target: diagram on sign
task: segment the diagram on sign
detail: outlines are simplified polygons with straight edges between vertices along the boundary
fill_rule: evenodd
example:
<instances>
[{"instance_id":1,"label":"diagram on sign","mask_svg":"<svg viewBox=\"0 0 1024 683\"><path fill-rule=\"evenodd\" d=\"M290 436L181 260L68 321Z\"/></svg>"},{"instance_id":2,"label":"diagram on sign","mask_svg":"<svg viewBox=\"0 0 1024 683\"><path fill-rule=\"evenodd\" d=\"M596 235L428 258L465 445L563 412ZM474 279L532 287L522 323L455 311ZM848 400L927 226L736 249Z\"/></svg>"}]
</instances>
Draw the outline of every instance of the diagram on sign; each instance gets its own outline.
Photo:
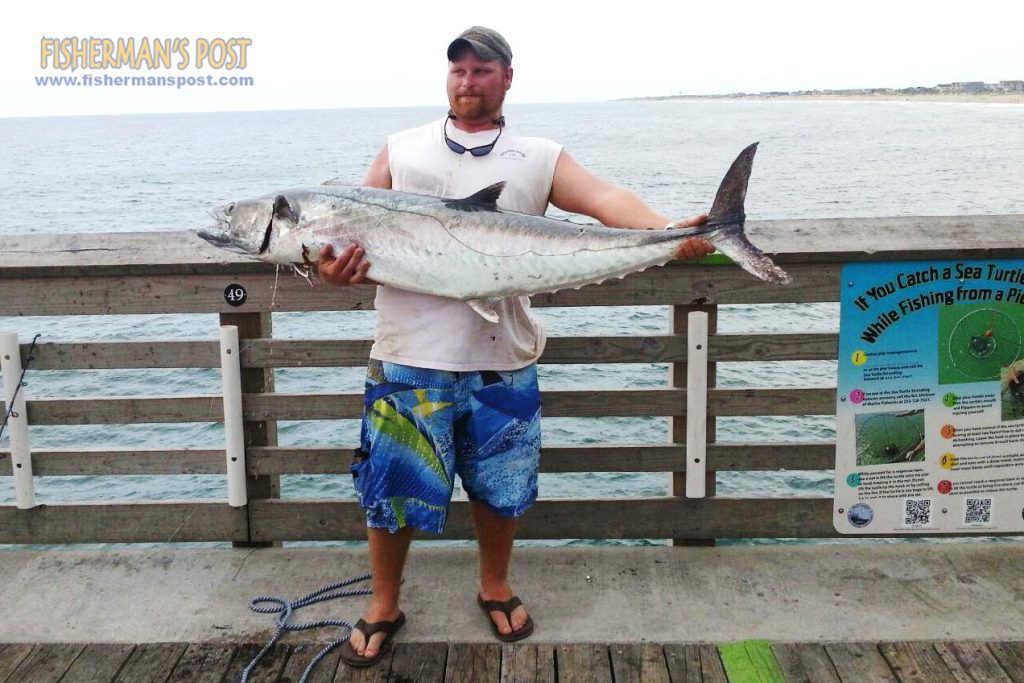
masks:
<instances>
[{"instance_id":1,"label":"diagram on sign","mask_svg":"<svg viewBox=\"0 0 1024 683\"><path fill-rule=\"evenodd\" d=\"M1022 335L1014 309L1019 308L1020 304L992 304L983 306L957 305L939 308L939 347L940 351L939 384L949 384L999 380L1002 372L1022 357Z\"/></svg>"},{"instance_id":2,"label":"diagram on sign","mask_svg":"<svg viewBox=\"0 0 1024 683\"><path fill-rule=\"evenodd\" d=\"M871 413L856 415L856 439L857 465L871 465L919 462L924 460L925 435L924 424L924 410L919 409L911 411Z\"/></svg>"}]
</instances>

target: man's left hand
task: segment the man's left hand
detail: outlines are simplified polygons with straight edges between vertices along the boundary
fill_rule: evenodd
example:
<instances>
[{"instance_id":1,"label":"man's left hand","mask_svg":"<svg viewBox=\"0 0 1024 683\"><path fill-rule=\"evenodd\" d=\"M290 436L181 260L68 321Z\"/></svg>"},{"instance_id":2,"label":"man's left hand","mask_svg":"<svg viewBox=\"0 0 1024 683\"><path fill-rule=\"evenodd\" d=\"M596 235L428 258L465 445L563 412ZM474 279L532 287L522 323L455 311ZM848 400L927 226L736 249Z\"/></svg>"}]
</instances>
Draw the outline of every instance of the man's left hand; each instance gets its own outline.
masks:
<instances>
[{"instance_id":1,"label":"man's left hand","mask_svg":"<svg viewBox=\"0 0 1024 683\"><path fill-rule=\"evenodd\" d=\"M675 258L681 260L694 260L715 252L715 247L709 242L700 238L691 238L682 243L675 254ZM707 214L701 214L696 216L679 220L670 224L669 228L685 228L698 226L706 222L708 218Z\"/></svg>"}]
</instances>

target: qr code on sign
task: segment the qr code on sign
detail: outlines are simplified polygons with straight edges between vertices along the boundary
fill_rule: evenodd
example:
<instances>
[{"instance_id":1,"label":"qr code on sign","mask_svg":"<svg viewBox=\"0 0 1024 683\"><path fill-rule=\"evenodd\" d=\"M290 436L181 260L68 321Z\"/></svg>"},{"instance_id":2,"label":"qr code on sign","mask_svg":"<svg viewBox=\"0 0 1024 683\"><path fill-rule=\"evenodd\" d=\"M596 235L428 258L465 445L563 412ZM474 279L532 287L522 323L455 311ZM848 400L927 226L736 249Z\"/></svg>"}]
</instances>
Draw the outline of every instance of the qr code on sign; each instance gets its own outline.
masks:
<instances>
[{"instance_id":1,"label":"qr code on sign","mask_svg":"<svg viewBox=\"0 0 1024 683\"><path fill-rule=\"evenodd\" d=\"M965 498L964 521L965 524L991 524L992 502L993 498Z\"/></svg>"},{"instance_id":2,"label":"qr code on sign","mask_svg":"<svg viewBox=\"0 0 1024 683\"><path fill-rule=\"evenodd\" d=\"M907 526L926 526L931 524L932 518L932 499L928 498L921 498L917 499L909 498L905 500L905 515L904 524Z\"/></svg>"}]
</instances>

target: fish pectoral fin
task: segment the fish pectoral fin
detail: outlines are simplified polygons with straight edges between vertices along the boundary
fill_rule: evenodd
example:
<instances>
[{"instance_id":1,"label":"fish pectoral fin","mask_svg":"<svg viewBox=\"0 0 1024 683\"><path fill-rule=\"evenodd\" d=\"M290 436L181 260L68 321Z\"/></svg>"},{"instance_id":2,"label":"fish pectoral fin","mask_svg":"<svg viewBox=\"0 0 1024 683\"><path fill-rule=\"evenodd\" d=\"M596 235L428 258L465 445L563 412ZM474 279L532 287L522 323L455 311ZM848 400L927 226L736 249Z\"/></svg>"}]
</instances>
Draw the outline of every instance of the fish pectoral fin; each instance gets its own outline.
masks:
<instances>
[{"instance_id":1,"label":"fish pectoral fin","mask_svg":"<svg viewBox=\"0 0 1024 683\"><path fill-rule=\"evenodd\" d=\"M500 321L500 317L495 309L495 305L502 299L498 298L487 298L485 299L477 299L467 300L466 302L475 312L488 321L495 324Z\"/></svg>"},{"instance_id":2,"label":"fish pectoral fin","mask_svg":"<svg viewBox=\"0 0 1024 683\"><path fill-rule=\"evenodd\" d=\"M281 194L276 197L273 206L273 212L274 218L286 221L295 225L299 220L299 216L291 205L286 195Z\"/></svg>"}]
</instances>

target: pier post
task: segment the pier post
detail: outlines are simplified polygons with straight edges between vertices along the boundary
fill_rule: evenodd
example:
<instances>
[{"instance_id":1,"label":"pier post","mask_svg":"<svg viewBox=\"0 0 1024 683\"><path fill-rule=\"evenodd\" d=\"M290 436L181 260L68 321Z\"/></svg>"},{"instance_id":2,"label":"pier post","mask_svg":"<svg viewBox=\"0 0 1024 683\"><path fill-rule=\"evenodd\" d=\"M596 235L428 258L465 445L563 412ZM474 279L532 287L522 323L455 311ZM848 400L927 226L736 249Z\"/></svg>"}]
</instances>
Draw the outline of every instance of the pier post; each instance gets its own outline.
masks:
<instances>
[{"instance_id":1,"label":"pier post","mask_svg":"<svg viewBox=\"0 0 1024 683\"><path fill-rule=\"evenodd\" d=\"M707 374L708 342L708 313L701 311L693 311L688 314L687 357L686 461L685 480L685 493L687 498L704 498L706 490L706 482Z\"/></svg>"},{"instance_id":2,"label":"pier post","mask_svg":"<svg viewBox=\"0 0 1024 683\"><path fill-rule=\"evenodd\" d=\"M247 339L272 338L272 313L220 313L220 325L230 325L238 328L240 350ZM246 448L257 446L277 446L277 428L276 421L270 420L254 421L246 420L243 424L244 441ZM244 393L269 393L274 391L274 368L241 368L241 387L244 407ZM261 475L259 476L247 476L246 492L247 500L260 499L280 498L280 475ZM281 547L281 541L267 542L232 542L233 547ZM249 529L251 529L251 508L248 513L250 517Z\"/></svg>"},{"instance_id":3,"label":"pier post","mask_svg":"<svg viewBox=\"0 0 1024 683\"><path fill-rule=\"evenodd\" d=\"M228 494L228 504L233 507L242 507L247 504L246 487L246 464L243 420L240 360L238 330L236 326L221 326L220 343L226 462Z\"/></svg>"},{"instance_id":4,"label":"pier post","mask_svg":"<svg viewBox=\"0 0 1024 683\"><path fill-rule=\"evenodd\" d=\"M0 371L3 382L4 411L0 416L0 424L3 424L3 416L10 415L6 426L10 439L11 464L15 490L16 504L19 509L29 509L35 507L34 487L25 395L23 391L18 391L22 386L22 366L17 333L0 333Z\"/></svg>"},{"instance_id":5,"label":"pier post","mask_svg":"<svg viewBox=\"0 0 1024 683\"><path fill-rule=\"evenodd\" d=\"M688 316L691 312L700 311L707 313L707 332L712 335L717 329L717 314L718 310L716 305L673 305L670 312L670 329L672 334L688 336L689 328ZM670 439L673 443L685 444L687 432L686 424L687 416L675 416L670 419ZM685 388L687 384L688 363L673 363L670 368L670 385L675 388ZM686 490L685 471L675 471L670 473L670 495L678 497L685 496ZM672 544L676 546L715 546L715 539L672 538ZM715 471L706 468L704 497L714 496L716 488ZM712 443L715 439L715 417L706 417L705 426L706 443ZM709 388L715 386L716 376L714 363L707 363L706 383Z\"/></svg>"}]
</instances>

